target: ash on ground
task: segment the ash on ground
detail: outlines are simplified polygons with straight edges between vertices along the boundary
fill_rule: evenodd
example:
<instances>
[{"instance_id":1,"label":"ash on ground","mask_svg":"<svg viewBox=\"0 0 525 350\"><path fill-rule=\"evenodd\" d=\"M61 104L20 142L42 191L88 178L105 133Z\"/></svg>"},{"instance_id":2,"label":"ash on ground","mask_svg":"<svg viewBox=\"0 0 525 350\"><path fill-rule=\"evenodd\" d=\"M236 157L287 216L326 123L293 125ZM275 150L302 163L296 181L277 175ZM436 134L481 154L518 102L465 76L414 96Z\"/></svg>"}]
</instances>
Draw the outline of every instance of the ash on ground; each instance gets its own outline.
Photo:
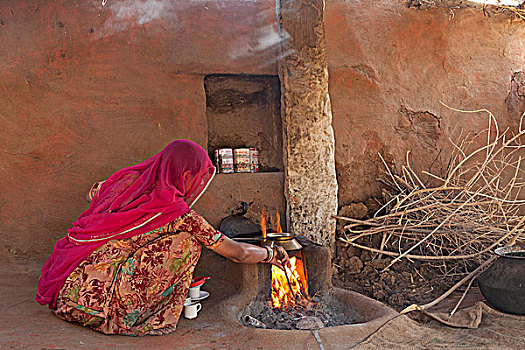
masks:
<instances>
[{"instance_id":1,"label":"ash on ground","mask_svg":"<svg viewBox=\"0 0 525 350\"><path fill-rule=\"evenodd\" d=\"M289 330L299 329L300 330L313 329L357 323L354 319L343 311L349 307L333 297L330 293L320 293L314 296L307 307L300 306L290 307L284 310L271 307L271 301L267 300L256 300L246 307L240 316L240 322L247 326L262 328Z\"/></svg>"}]
</instances>

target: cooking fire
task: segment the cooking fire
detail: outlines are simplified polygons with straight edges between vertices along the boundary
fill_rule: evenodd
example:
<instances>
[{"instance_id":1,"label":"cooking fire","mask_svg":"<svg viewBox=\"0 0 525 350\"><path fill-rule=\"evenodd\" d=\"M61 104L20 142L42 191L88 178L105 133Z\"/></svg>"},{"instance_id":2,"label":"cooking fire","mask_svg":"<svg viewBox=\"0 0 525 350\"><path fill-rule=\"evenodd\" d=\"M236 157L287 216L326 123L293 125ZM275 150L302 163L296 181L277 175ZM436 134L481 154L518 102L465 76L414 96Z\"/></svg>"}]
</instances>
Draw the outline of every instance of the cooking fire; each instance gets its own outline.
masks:
<instances>
[{"instance_id":1,"label":"cooking fire","mask_svg":"<svg viewBox=\"0 0 525 350\"><path fill-rule=\"evenodd\" d=\"M290 256L291 268L280 269L276 266L271 266L271 295L259 295L244 311L240 320L246 325L261 328L286 329L317 329L325 327L354 323L353 319L344 313L345 304L339 302L326 291L321 291L310 297L308 290L308 272L306 268L306 261L307 257L304 253L301 244L296 240L296 236L288 233L283 233L280 223L280 218L278 212L275 216L269 216L263 211L261 221L263 244L275 244L282 245L288 252ZM271 225L271 229L266 228Z\"/></svg>"},{"instance_id":2,"label":"cooking fire","mask_svg":"<svg viewBox=\"0 0 525 350\"><path fill-rule=\"evenodd\" d=\"M309 302L308 291L308 287L303 260L295 256L290 258L292 268L284 267L284 270L276 266L271 266L272 283L271 304L273 308L279 308L284 309L296 305L306 306ZM270 215L270 220L272 224L272 231L278 234L282 234L282 228L280 224L280 217L277 211L275 218ZM261 220L262 235L264 240L268 237L267 233L266 224L267 219L265 211L263 209ZM283 242L276 241L278 244Z\"/></svg>"},{"instance_id":3,"label":"cooking fire","mask_svg":"<svg viewBox=\"0 0 525 350\"><path fill-rule=\"evenodd\" d=\"M285 267L285 271L275 266L272 266L272 290L271 299L272 307L277 308L285 308L296 305L304 306L309 302L308 291L308 287L303 265L301 260L296 257L292 257L290 260L292 267L291 269Z\"/></svg>"}]
</instances>

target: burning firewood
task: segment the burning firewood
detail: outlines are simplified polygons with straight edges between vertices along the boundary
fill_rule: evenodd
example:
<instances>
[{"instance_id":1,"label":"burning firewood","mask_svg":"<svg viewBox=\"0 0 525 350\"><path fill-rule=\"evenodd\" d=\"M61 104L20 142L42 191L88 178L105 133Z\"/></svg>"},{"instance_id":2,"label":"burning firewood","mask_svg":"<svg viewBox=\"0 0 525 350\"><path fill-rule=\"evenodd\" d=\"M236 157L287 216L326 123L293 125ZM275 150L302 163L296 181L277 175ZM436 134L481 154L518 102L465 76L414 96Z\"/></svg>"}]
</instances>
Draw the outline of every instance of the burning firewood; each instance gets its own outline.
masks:
<instances>
[{"instance_id":1,"label":"burning firewood","mask_svg":"<svg viewBox=\"0 0 525 350\"><path fill-rule=\"evenodd\" d=\"M282 270L276 266L272 266L272 293L271 295L272 307L283 309L290 306L299 305L305 306L309 303L308 290L305 267L302 259L295 257L290 258L291 268L286 267ZM282 233L279 213L276 213L276 216L270 216L270 221L272 225L272 232L278 233ZM267 225L268 217L263 209L261 219L261 226L263 239L267 237Z\"/></svg>"},{"instance_id":2,"label":"burning firewood","mask_svg":"<svg viewBox=\"0 0 525 350\"><path fill-rule=\"evenodd\" d=\"M239 317L240 321L247 326L276 329L292 329L311 330L321 347L322 343L319 336L316 332L320 328L354 323L355 321L352 316L345 313L345 305L332 296L330 290L320 290L310 297L308 286L306 256L300 249L294 249L294 255L290 259L291 267L286 266L282 269L276 266L271 265L271 289L271 294L262 293L248 305ZM264 213L261 219L262 232L267 241L262 244L282 244L282 240L272 240L273 235L281 232L279 218L273 219ZM265 232L268 228L270 233Z\"/></svg>"}]
</instances>

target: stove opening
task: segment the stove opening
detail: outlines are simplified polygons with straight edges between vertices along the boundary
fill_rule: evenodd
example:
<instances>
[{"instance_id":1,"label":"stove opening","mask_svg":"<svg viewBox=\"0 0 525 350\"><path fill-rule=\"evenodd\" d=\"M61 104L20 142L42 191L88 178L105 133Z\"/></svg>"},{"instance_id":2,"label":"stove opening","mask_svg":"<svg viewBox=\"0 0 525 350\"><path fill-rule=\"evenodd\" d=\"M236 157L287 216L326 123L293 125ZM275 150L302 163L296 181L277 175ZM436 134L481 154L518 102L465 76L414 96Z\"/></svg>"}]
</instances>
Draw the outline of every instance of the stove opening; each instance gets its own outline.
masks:
<instances>
[{"instance_id":1,"label":"stove opening","mask_svg":"<svg viewBox=\"0 0 525 350\"><path fill-rule=\"evenodd\" d=\"M289 233L282 233L278 213L274 216L263 213L261 219L261 226L264 239L263 244L278 244L288 251L292 267L282 270L275 266L271 266L271 273L268 279L260 278L259 282L271 287L271 291L263 286L257 290L261 291L241 314L239 318L244 325L260 328L283 329L317 329L329 326L334 326L355 323L355 319L347 312L348 308L346 304L336 299L331 292L329 280L329 254L327 248L318 245L306 238ZM309 285L313 281L315 295L309 296ZM308 282L309 270L313 270L312 281Z\"/></svg>"},{"instance_id":2,"label":"stove opening","mask_svg":"<svg viewBox=\"0 0 525 350\"><path fill-rule=\"evenodd\" d=\"M291 234L289 240L286 239L287 236L274 236L274 240L268 237L267 230L267 220L271 225L271 232L276 234L283 233L282 227L280 221L280 216L278 212L274 215L268 215L263 208L261 216L261 227L263 240L263 244L279 244L289 251L290 256L291 268L286 267L282 270L276 266L271 266L271 277L272 283L271 294L271 304L273 308L285 309L297 305L301 305L305 306L309 303L308 288L308 284L306 270L306 266L300 252L300 246L294 247L293 252L289 249L290 241L295 240Z\"/></svg>"}]
</instances>

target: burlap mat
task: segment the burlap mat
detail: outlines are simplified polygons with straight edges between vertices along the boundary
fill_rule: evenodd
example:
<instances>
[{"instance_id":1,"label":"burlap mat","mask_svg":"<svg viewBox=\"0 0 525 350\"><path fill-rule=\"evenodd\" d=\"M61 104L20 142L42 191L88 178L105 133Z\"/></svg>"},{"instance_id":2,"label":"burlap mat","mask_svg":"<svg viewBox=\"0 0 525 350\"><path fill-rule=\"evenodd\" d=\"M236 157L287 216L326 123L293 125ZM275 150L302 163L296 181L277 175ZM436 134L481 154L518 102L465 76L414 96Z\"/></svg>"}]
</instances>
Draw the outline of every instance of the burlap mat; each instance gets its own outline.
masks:
<instances>
[{"instance_id":1,"label":"burlap mat","mask_svg":"<svg viewBox=\"0 0 525 350\"><path fill-rule=\"evenodd\" d=\"M349 345L349 348L358 349L525 349L525 316L519 316L506 314L496 311L481 301L471 307L460 310L452 317L444 313L434 313L424 312L427 316L439 322L420 323L405 316L399 316L388 322L374 334L361 343Z\"/></svg>"},{"instance_id":2,"label":"burlap mat","mask_svg":"<svg viewBox=\"0 0 525 350\"><path fill-rule=\"evenodd\" d=\"M482 321L484 314L495 315L523 321L525 320L525 316L521 316L502 313L492 308L483 302L479 301L471 307L457 311L452 317L447 313L434 313L423 311L421 312L429 317L445 325L458 328L465 328L474 329L478 328Z\"/></svg>"}]
</instances>

